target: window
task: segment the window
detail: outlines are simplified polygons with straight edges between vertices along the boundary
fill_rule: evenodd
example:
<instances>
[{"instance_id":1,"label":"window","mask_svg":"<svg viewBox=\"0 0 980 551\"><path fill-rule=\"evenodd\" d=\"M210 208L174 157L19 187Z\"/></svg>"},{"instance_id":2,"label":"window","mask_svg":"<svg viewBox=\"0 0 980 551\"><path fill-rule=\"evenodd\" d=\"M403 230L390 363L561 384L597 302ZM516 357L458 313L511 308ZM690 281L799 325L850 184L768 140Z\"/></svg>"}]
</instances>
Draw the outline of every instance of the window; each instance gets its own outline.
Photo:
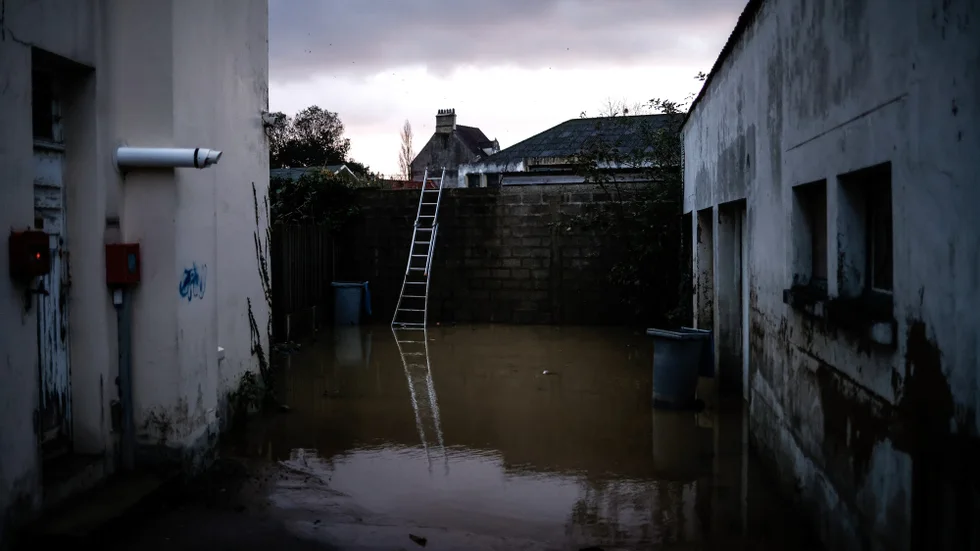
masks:
<instances>
[{"instance_id":1,"label":"window","mask_svg":"<svg viewBox=\"0 0 980 551\"><path fill-rule=\"evenodd\" d=\"M890 181L890 171L879 178L869 183L867 207L867 233L869 254L867 270L869 275L868 280L871 290L891 292L893 287L893 262L892 211Z\"/></svg>"},{"instance_id":2,"label":"window","mask_svg":"<svg viewBox=\"0 0 980 551\"><path fill-rule=\"evenodd\" d=\"M477 173L471 173L467 175L467 187L472 188L476 188L480 187L481 179L481 175Z\"/></svg>"},{"instance_id":3,"label":"window","mask_svg":"<svg viewBox=\"0 0 980 551\"><path fill-rule=\"evenodd\" d=\"M501 181L500 174L486 174L486 187L500 187Z\"/></svg>"},{"instance_id":4,"label":"window","mask_svg":"<svg viewBox=\"0 0 980 551\"><path fill-rule=\"evenodd\" d=\"M840 215L840 252L842 264L840 268L842 294L849 296L871 293L890 293L893 288L893 241L891 171L891 163L884 163L839 176L841 194Z\"/></svg>"},{"instance_id":5,"label":"window","mask_svg":"<svg viewBox=\"0 0 980 551\"><path fill-rule=\"evenodd\" d=\"M56 135L56 108L53 79L49 71L34 70L32 74L32 110L33 138L48 141L56 141L61 137Z\"/></svg>"},{"instance_id":6,"label":"window","mask_svg":"<svg viewBox=\"0 0 980 551\"><path fill-rule=\"evenodd\" d=\"M818 288L825 292L827 288L827 215L826 180L799 185L794 188L794 205L793 228L795 251L794 283Z\"/></svg>"}]
</instances>

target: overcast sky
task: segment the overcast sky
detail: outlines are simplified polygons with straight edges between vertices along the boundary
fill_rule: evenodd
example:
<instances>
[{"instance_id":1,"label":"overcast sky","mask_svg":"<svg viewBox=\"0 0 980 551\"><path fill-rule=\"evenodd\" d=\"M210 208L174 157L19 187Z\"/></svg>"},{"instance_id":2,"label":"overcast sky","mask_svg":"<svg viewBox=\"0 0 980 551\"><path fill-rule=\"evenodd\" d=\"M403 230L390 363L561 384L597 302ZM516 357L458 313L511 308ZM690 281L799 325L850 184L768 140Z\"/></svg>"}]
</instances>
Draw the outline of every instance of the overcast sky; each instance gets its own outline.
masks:
<instances>
[{"instance_id":1,"label":"overcast sky","mask_svg":"<svg viewBox=\"0 0 980 551\"><path fill-rule=\"evenodd\" d=\"M292 114L312 104L339 113L352 144L351 157L385 174L396 174L400 129L406 118L413 125L416 153L431 136L438 108L456 108L458 124L477 126L505 147L582 113L595 114L608 99L636 102L658 97L680 100L699 89L695 74L708 71L733 27L746 0L270 0L270 109Z\"/></svg>"}]
</instances>

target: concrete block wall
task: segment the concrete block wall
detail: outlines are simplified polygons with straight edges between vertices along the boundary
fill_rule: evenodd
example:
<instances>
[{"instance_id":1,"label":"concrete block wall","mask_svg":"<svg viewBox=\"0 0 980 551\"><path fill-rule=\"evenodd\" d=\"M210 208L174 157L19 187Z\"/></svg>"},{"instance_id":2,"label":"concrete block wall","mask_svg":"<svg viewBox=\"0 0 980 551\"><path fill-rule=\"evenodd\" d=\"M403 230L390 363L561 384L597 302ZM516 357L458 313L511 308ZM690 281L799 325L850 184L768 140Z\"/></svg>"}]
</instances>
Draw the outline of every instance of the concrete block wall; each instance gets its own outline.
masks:
<instances>
[{"instance_id":1,"label":"concrete block wall","mask_svg":"<svg viewBox=\"0 0 980 551\"><path fill-rule=\"evenodd\" d=\"M634 320L633 307L622 302L620 294L604 281L613 261L604 252L603 244L611 238L584 232L567 223L569 216L580 213L586 204L610 200L597 185L534 185L501 188L453 189L444 192L430 286L429 322L548 324L584 325L629 323ZM347 229L342 239L338 240L337 268L340 279L370 281L375 320L388 321L393 313L404 274L418 199L417 192L372 190L363 192L361 221Z\"/></svg>"}]
</instances>

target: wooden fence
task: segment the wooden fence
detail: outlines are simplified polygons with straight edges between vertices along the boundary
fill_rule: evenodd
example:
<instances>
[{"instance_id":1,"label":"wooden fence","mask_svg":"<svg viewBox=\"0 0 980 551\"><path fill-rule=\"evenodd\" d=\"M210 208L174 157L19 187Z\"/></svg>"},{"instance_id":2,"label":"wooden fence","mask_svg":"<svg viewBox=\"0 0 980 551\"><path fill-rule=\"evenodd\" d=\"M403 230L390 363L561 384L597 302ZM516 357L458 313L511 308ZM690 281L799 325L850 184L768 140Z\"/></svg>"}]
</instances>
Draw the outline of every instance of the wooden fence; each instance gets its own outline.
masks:
<instances>
[{"instance_id":1,"label":"wooden fence","mask_svg":"<svg viewBox=\"0 0 980 551\"><path fill-rule=\"evenodd\" d=\"M273 337L276 342L284 342L308 336L319 326L330 321L328 316L332 309L332 291L331 282L335 279L334 258L334 242L325 226L316 224L276 226L273 230L270 255L271 259L273 286Z\"/></svg>"}]
</instances>

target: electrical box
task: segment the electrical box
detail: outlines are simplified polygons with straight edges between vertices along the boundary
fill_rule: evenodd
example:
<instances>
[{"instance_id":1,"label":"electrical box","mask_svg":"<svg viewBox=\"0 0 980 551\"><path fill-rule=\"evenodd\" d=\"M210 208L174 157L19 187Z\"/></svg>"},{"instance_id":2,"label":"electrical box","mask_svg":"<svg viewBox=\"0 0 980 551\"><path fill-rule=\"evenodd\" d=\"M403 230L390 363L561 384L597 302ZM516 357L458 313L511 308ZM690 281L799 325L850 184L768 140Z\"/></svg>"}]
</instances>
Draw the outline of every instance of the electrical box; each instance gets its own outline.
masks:
<instances>
[{"instance_id":1,"label":"electrical box","mask_svg":"<svg viewBox=\"0 0 980 551\"><path fill-rule=\"evenodd\" d=\"M120 244L107 244L105 252L106 266L106 278L108 286L130 286L138 284L140 280L140 249L138 243L122 243Z\"/></svg>"},{"instance_id":2,"label":"electrical box","mask_svg":"<svg viewBox=\"0 0 980 551\"><path fill-rule=\"evenodd\" d=\"M27 230L23 231L11 231L8 242L10 275L14 280L28 282L35 277L46 275L51 271L51 252L49 235L43 231L35 230Z\"/></svg>"}]
</instances>

